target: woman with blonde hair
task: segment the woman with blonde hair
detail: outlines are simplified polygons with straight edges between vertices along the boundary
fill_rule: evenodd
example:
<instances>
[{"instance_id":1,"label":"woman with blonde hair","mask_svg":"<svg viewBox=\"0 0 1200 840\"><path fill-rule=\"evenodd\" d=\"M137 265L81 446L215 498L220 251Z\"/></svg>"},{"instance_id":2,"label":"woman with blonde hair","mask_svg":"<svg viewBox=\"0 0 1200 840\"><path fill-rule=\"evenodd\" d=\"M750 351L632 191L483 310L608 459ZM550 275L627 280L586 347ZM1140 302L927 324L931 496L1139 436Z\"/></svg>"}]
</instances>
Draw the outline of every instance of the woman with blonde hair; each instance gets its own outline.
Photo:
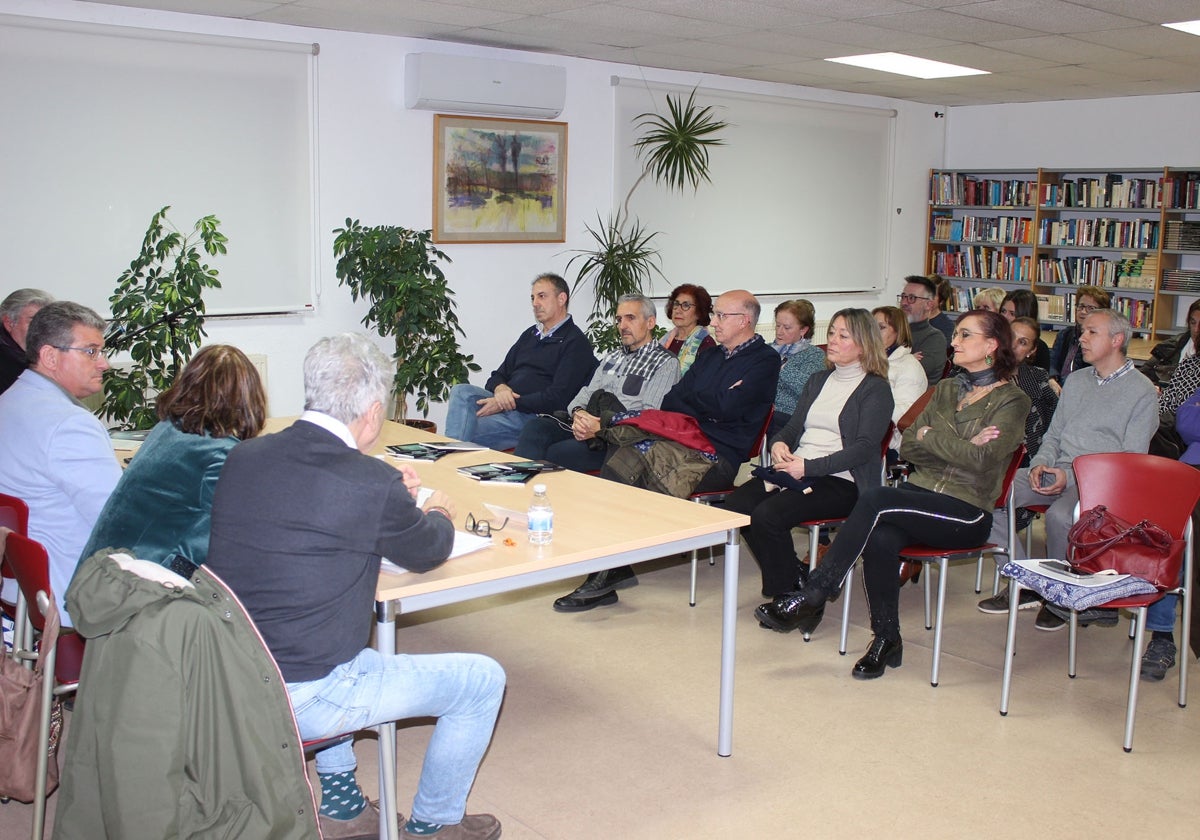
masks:
<instances>
[{"instance_id":1,"label":"woman with blonde hair","mask_svg":"<svg viewBox=\"0 0 1200 840\"><path fill-rule=\"evenodd\" d=\"M972 302L975 309L999 313L1001 305L1005 296L1005 290L997 287L991 287L979 291L974 297Z\"/></svg>"}]
</instances>

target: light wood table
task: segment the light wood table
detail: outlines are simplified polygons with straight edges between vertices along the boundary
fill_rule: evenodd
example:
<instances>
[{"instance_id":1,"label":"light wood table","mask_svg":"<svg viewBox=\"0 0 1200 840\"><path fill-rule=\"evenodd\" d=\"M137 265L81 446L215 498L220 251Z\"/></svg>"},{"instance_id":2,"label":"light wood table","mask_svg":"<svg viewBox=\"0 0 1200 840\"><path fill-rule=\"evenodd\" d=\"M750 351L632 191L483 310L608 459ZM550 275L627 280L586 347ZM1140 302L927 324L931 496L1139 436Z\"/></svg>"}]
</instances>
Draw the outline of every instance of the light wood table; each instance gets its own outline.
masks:
<instances>
[{"instance_id":1,"label":"light wood table","mask_svg":"<svg viewBox=\"0 0 1200 840\"><path fill-rule=\"evenodd\" d=\"M510 525L495 535L492 548L461 556L426 574L381 572L376 594L376 647L382 654L395 654L395 616L561 580L724 542L725 550L717 752L721 756L731 756L739 548L738 529L749 524L749 517L569 471L542 474L525 486L486 485L456 473L458 467L517 458L511 455L486 450L449 454L434 462L387 460L391 463L412 465L426 486L446 491L457 505L456 527L463 530L466 514L494 520L484 503L524 512L530 502L532 483L544 482L555 513L554 541L548 546L531 545L523 528ZM381 813L395 822L395 723L379 727ZM374 453L383 454L385 445L446 439L388 421ZM267 431L279 430L291 420L269 420ZM387 835L381 825L381 837L398 838L397 826ZM567 620L547 610L547 620ZM388 559L402 566L402 556Z\"/></svg>"}]
</instances>

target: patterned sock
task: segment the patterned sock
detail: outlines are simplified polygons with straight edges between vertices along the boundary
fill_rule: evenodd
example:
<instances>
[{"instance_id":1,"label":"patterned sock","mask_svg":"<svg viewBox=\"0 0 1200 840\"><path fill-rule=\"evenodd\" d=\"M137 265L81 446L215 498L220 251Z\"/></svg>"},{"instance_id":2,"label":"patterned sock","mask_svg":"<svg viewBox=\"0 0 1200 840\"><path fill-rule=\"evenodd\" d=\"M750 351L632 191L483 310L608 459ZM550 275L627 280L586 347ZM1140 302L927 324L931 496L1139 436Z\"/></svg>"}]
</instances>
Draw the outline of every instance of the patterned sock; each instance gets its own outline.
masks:
<instances>
[{"instance_id":1,"label":"patterned sock","mask_svg":"<svg viewBox=\"0 0 1200 840\"><path fill-rule=\"evenodd\" d=\"M332 819L343 820L351 820L366 808L366 801L356 781L355 770L342 773L318 774L322 795L319 813Z\"/></svg>"},{"instance_id":2,"label":"patterned sock","mask_svg":"<svg viewBox=\"0 0 1200 840\"><path fill-rule=\"evenodd\" d=\"M405 831L410 834L420 836L436 834L444 826L441 824L431 823L416 819L415 817L410 817L405 826Z\"/></svg>"}]
</instances>

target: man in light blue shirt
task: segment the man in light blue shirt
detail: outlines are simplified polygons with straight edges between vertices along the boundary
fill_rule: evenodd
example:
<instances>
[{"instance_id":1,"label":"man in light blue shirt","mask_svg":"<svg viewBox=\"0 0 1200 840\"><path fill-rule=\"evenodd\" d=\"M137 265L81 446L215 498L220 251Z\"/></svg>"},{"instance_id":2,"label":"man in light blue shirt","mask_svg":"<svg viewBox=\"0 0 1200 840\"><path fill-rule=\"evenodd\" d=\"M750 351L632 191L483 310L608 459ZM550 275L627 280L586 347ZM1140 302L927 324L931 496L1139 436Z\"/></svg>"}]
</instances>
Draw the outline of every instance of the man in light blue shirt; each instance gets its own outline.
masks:
<instances>
[{"instance_id":1,"label":"man in light blue shirt","mask_svg":"<svg viewBox=\"0 0 1200 840\"><path fill-rule=\"evenodd\" d=\"M30 365L0 399L0 491L24 500L29 507L29 536L46 547L50 562L50 578L64 627L72 624L61 602L99 513L117 483L121 472L104 425L78 401L101 391L101 376L109 366L103 351L105 321L91 309L75 303L57 302L46 305L32 318L26 338L26 350Z\"/></svg>"}]
</instances>

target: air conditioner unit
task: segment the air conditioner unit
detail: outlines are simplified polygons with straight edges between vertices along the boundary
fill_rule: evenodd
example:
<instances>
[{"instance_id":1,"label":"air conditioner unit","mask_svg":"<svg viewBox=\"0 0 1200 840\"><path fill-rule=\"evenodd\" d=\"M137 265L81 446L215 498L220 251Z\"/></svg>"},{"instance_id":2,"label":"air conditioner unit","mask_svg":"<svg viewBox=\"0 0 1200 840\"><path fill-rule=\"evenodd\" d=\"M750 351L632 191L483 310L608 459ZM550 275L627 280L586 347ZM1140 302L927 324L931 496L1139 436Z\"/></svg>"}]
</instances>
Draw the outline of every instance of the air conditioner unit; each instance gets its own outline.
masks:
<instances>
[{"instance_id":1,"label":"air conditioner unit","mask_svg":"<svg viewBox=\"0 0 1200 840\"><path fill-rule=\"evenodd\" d=\"M564 107L566 92L565 67L430 53L411 53L405 57L405 104L407 108L473 114L551 119L557 117Z\"/></svg>"}]
</instances>

